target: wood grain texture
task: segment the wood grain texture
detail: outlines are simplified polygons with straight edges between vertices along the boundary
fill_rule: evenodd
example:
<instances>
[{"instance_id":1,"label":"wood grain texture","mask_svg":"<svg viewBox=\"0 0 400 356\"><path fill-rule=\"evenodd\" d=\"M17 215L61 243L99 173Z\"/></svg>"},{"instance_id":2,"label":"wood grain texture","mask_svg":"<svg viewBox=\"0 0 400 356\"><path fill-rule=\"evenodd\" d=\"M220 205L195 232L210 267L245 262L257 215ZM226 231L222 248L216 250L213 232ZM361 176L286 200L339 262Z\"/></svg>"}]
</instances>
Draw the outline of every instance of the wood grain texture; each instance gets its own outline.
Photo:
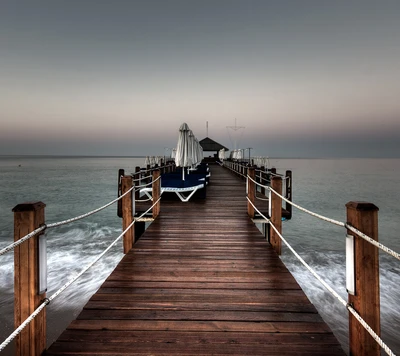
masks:
<instances>
[{"instance_id":1,"label":"wood grain texture","mask_svg":"<svg viewBox=\"0 0 400 356\"><path fill-rule=\"evenodd\" d=\"M187 203L162 199L160 214L86 305L78 317L48 350L47 355L64 355L71 354L100 355L104 354L121 355L133 354L176 355L345 355L336 339L278 256L248 216L245 182L222 167L211 166L211 177L206 200L193 200Z\"/></svg>"}]
</instances>

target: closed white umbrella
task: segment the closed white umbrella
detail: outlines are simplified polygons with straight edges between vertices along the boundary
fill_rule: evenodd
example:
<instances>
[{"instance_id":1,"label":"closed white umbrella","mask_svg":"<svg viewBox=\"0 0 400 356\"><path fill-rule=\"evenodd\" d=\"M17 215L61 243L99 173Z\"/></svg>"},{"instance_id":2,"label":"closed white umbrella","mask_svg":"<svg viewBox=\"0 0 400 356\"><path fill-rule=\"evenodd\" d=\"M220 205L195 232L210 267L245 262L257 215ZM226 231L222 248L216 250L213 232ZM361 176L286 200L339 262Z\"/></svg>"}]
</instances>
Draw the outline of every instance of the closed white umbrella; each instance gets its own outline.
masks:
<instances>
[{"instance_id":1,"label":"closed white umbrella","mask_svg":"<svg viewBox=\"0 0 400 356\"><path fill-rule=\"evenodd\" d=\"M225 158L225 149L221 149L220 151L219 149L218 157L222 162Z\"/></svg>"},{"instance_id":2,"label":"closed white umbrella","mask_svg":"<svg viewBox=\"0 0 400 356\"><path fill-rule=\"evenodd\" d=\"M184 168L190 166L192 162L189 156L191 149L190 135L190 131L189 127L185 122L180 126L179 131L178 141L177 143L175 159L175 163L177 167L182 167L183 174L182 178L184 181Z\"/></svg>"},{"instance_id":3,"label":"closed white umbrella","mask_svg":"<svg viewBox=\"0 0 400 356\"><path fill-rule=\"evenodd\" d=\"M192 154L192 165L193 167L197 165L200 162L199 157L199 152L198 148L199 144L198 141L194 135L192 134L191 138L191 142L192 150L191 148Z\"/></svg>"}]
</instances>

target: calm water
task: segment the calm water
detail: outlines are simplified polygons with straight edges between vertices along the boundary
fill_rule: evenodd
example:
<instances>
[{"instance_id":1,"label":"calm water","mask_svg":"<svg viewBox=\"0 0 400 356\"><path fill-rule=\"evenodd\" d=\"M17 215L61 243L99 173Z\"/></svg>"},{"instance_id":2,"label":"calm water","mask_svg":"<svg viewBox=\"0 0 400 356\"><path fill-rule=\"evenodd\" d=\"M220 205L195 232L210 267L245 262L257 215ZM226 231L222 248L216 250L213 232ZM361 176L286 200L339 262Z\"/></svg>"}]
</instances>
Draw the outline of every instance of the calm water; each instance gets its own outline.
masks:
<instances>
[{"instance_id":1,"label":"calm water","mask_svg":"<svg viewBox=\"0 0 400 356\"><path fill-rule=\"evenodd\" d=\"M51 223L73 217L94 209L107 203L116 197L117 171L123 167L127 173L133 172L135 167L144 165L144 158L36 157L3 157L0 161L0 249L13 240L13 216L11 209L19 203L27 201L43 201L46 205L46 222ZM293 200L304 207L337 220L345 221L345 204L352 200L372 202L379 207L379 238L382 243L395 250L400 251L399 223L400 209L400 191L398 187L400 172L400 159L342 159L338 160L270 159L271 165L276 167L280 173L289 168L293 171ZM121 221L116 215L116 208L114 205L93 216L66 226L47 230L48 252L48 297L68 280L70 275L78 271L108 246L121 231ZM305 260L345 299L345 230L318 220L294 208L292 220L283 224L284 235ZM48 346L52 343L79 312L90 297L122 257L122 243L118 243L101 261L48 306ZM334 300L294 258L284 246L282 258L347 351L347 313L340 303ZM400 325L399 290L400 278L398 261L381 253L381 311L382 337L395 353L400 353L399 329ZM0 343L13 331L13 253L0 256ZM11 353L10 347L3 354Z\"/></svg>"}]
</instances>

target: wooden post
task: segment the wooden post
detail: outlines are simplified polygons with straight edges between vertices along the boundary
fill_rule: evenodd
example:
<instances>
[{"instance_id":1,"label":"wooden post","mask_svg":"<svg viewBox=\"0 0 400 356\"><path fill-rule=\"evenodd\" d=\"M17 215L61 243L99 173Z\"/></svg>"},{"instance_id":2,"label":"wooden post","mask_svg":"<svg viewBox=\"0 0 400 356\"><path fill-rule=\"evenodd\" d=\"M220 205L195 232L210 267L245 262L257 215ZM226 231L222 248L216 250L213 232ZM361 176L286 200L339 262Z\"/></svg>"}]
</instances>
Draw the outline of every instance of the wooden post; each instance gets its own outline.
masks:
<instances>
[{"instance_id":1,"label":"wooden post","mask_svg":"<svg viewBox=\"0 0 400 356\"><path fill-rule=\"evenodd\" d=\"M14 314L14 320L15 328L19 327L24 320L41 304L46 296L46 292L39 294L39 234L33 237L19 245L14 249L14 291L15 295ZM33 320L16 338L16 355L40 355L46 350L46 309L44 308ZM29 233L43 225L45 220L45 204L41 202L18 204L12 211L14 212L14 241L17 241Z\"/></svg>"},{"instance_id":2,"label":"wooden post","mask_svg":"<svg viewBox=\"0 0 400 356\"><path fill-rule=\"evenodd\" d=\"M287 170L286 173L286 191L285 198L289 200L290 201L292 201L292 172L291 170ZM286 202L285 210L288 211L289 215L288 218L289 220L292 216L292 206L290 203Z\"/></svg>"},{"instance_id":3,"label":"wooden post","mask_svg":"<svg viewBox=\"0 0 400 356\"><path fill-rule=\"evenodd\" d=\"M248 170L248 176L252 179L247 178L248 182L247 186L248 188L248 195L247 195L250 201L247 202L248 211L248 215L252 218L254 218L255 214L255 210L253 206L250 202L255 203L255 188L256 186L253 180L255 179L255 171L254 167L249 167Z\"/></svg>"},{"instance_id":4,"label":"wooden post","mask_svg":"<svg viewBox=\"0 0 400 356\"><path fill-rule=\"evenodd\" d=\"M119 198L122 194L122 187L121 180L122 178L125 174L124 169L119 169L118 172L118 188L117 195ZM122 201L120 198L117 203L117 216L121 218L122 218Z\"/></svg>"},{"instance_id":5,"label":"wooden post","mask_svg":"<svg viewBox=\"0 0 400 356\"><path fill-rule=\"evenodd\" d=\"M354 236L355 295L348 295L348 301L364 320L368 323L378 336L380 336L380 298L379 275L379 254L377 248L354 233L347 229L347 233ZM356 202L352 201L346 204L347 212L347 222L351 225L378 242L378 208L373 204L365 202ZM376 356L380 355L380 347L370 335L353 316L349 312L349 341L350 355L363 356Z\"/></svg>"},{"instance_id":6,"label":"wooden post","mask_svg":"<svg viewBox=\"0 0 400 356\"><path fill-rule=\"evenodd\" d=\"M153 204L160 198L161 190L161 179L157 179L160 177L160 171L161 170L157 169L153 171L152 177L153 181L152 188ZM154 220L159 214L160 210L160 202L158 202L153 208L153 216Z\"/></svg>"},{"instance_id":7,"label":"wooden post","mask_svg":"<svg viewBox=\"0 0 400 356\"><path fill-rule=\"evenodd\" d=\"M133 195L132 192L122 198L122 220L123 218L122 224L123 232L133 221L133 209L132 203L133 205L132 198ZM132 247L134 243L134 227L130 228L124 235L123 240L123 246L125 255ZM123 194L133 187L132 176L124 176L121 181L122 187L122 194Z\"/></svg>"},{"instance_id":8,"label":"wooden post","mask_svg":"<svg viewBox=\"0 0 400 356\"><path fill-rule=\"evenodd\" d=\"M141 185L141 179L140 181L141 176L141 172L140 174L141 168L138 166L136 166L135 169L134 179L136 183L134 183L134 185L139 186ZM140 198L140 193L139 188L135 193L135 200L139 200Z\"/></svg>"},{"instance_id":9,"label":"wooden post","mask_svg":"<svg viewBox=\"0 0 400 356\"><path fill-rule=\"evenodd\" d=\"M281 234L282 231L282 198L276 195L275 193L271 192L271 222ZM281 255L281 240L276 231L271 226L270 231L270 242L273 247L278 254ZM271 179L271 188L276 192L281 195L282 193L282 178L279 176L273 176Z\"/></svg>"},{"instance_id":10,"label":"wooden post","mask_svg":"<svg viewBox=\"0 0 400 356\"><path fill-rule=\"evenodd\" d=\"M264 185L265 185L264 177L264 173L265 167L263 166L260 167L259 178L259 183L262 185L261 187L260 188L260 193L264 195L265 195L265 189L266 188L262 187Z\"/></svg>"}]
</instances>

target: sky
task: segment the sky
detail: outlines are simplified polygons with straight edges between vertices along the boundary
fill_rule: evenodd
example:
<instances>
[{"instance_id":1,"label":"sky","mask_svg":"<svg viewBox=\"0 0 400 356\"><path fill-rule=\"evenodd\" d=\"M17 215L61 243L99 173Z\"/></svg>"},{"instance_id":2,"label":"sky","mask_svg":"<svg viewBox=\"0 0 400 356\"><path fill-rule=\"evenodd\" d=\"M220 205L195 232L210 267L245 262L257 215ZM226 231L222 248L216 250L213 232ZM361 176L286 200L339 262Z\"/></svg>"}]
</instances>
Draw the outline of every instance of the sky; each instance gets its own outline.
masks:
<instances>
[{"instance_id":1,"label":"sky","mask_svg":"<svg viewBox=\"0 0 400 356\"><path fill-rule=\"evenodd\" d=\"M25 154L74 155L163 155L176 145L179 126L185 121L199 140L207 136L231 149L251 147L253 156L286 157L400 157L400 1L304 0L231 0L131 1L107 0L0 0L0 155Z\"/></svg>"}]
</instances>

